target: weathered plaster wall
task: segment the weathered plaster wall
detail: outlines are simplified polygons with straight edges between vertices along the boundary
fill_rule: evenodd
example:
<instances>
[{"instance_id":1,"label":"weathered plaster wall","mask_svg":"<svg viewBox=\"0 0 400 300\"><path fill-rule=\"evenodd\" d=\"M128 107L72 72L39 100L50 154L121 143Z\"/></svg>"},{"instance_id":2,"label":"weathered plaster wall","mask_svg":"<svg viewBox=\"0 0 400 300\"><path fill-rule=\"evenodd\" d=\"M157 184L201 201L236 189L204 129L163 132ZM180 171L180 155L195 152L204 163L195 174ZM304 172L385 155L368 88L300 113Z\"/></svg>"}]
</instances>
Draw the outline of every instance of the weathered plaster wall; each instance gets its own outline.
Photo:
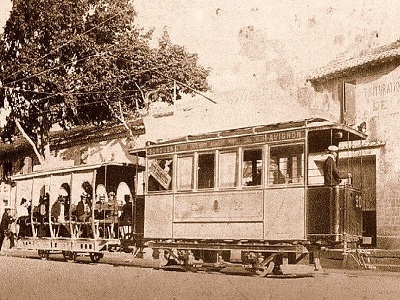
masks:
<instances>
[{"instance_id":1,"label":"weathered plaster wall","mask_svg":"<svg viewBox=\"0 0 400 300\"><path fill-rule=\"evenodd\" d=\"M124 138L122 139L117 139L109 140L98 142L93 142L83 145L79 145L58 151L57 156L65 160L70 160L74 162L74 165L78 165L83 163L88 164L96 164L96 163L113 161L118 162L127 162L125 163L133 162L132 156L128 152L129 148L133 145Z\"/></svg>"},{"instance_id":2,"label":"weathered plaster wall","mask_svg":"<svg viewBox=\"0 0 400 300\"><path fill-rule=\"evenodd\" d=\"M357 88L356 92L357 106L357 118L359 122L364 121L367 123L367 131L370 140L379 140L385 142L386 144L377 157L377 230L378 246L388 248L396 248L400 247L400 191L399 187L400 177L400 149L398 139L398 125L400 114L400 67L389 66L367 77L362 77L357 79Z\"/></svg>"},{"instance_id":3,"label":"weathered plaster wall","mask_svg":"<svg viewBox=\"0 0 400 300\"><path fill-rule=\"evenodd\" d=\"M400 149L398 127L400 115L400 67L387 65L382 68L373 70L368 73L360 73L344 79L356 81L356 90L355 94L356 104L356 125L365 122L369 142L379 141L384 142L385 146L380 148L363 150L364 155L372 154L376 156L376 183L377 241L379 248L400 248L400 190L399 186L400 178ZM340 112L338 93L339 80L334 80L314 87L316 94L310 106L312 108L316 107L324 112L328 110L336 113Z\"/></svg>"}]
</instances>

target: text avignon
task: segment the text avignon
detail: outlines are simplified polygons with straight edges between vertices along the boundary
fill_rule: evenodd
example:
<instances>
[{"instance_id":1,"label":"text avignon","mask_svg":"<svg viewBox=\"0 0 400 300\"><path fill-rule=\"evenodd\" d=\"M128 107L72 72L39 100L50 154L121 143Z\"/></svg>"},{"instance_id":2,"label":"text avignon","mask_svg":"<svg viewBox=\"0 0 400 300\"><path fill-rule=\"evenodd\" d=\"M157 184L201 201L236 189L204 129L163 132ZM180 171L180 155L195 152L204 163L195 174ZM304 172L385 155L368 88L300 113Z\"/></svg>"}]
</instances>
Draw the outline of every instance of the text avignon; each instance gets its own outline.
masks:
<instances>
[{"instance_id":1,"label":"text avignon","mask_svg":"<svg viewBox=\"0 0 400 300\"><path fill-rule=\"evenodd\" d=\"M296 139L300 139L305 137L305 131L301 130L296 130L298 131L282 132L270 133L266 135L266 141L269 142L279 141L286 140Z\"/></svg>"}]
</instances>

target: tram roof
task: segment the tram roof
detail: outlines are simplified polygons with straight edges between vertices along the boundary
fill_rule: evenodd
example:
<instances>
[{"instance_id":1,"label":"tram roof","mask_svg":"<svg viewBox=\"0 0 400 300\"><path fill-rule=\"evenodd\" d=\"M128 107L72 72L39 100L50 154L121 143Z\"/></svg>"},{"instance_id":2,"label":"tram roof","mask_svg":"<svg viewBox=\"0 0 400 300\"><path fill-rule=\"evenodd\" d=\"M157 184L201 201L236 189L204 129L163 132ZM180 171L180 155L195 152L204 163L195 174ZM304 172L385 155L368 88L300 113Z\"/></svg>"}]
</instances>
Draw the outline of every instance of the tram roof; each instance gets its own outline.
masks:
<instances>
[{"instance_id":1,"label":"tram roof","mask_svg":"<svg viewBox=\"0 0 400 300\"><path fill-rule=\"evenodd\" d=\"M36 171L26 174L22 174L11 176L11 179L14 181L29 179L37 177L42 177L59 174L74 173L78 172L94 170L104 166L125 166L136 167L136 165L128 163L106 162L104 163L95 164L89 165L83 165L67 167ZM143 166L137 166L143 168Z\"/></svg>"},{"instance_id":2,"label":"tram roof","mask_svg":"<svg viewBox=\"0 0 400 300\"><path fill-rule=\"evenodd\" d=\"M306 129L310 131L329 131L333 130L336 132L340 131L346 133L345 139L350 141L366 139L367 135L347 125L330 121L320 118L311 118L297 121L293 121L246 127L234 129L223 130L201 134L194 135L190 135L168 140L158 140L154 142L151 141L147 142L147 147L171 144L175 144L221 138L233 137L238 136L259 134L291 130ZM131 153L145 156L145 149L133 149Z\"/></svg>"},{"instance_id":3,"label":"tram roof","mask_svg":"<svg viewBox=\"0 0 400 300\"><path fill-rule=\"evenodd\" d=\"M325 121L321 121L314 123L308 123L307 128L307 129L311 131L315 130L316 131L333 130L345 132L349 134L348 138L349 138L350 141L357 140L364 140L368 137L367 136L366 134L350 126L344 124L331 122L324 120Z\"/></svg>"}]
</instances>

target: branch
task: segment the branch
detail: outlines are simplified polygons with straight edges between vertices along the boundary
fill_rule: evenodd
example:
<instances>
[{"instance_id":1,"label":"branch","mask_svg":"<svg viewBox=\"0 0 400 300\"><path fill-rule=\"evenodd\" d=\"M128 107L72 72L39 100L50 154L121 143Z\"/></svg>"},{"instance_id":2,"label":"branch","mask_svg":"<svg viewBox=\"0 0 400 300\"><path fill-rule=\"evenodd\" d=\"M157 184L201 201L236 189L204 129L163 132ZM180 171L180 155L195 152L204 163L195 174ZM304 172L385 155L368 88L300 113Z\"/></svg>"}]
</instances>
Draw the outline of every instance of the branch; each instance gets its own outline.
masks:
<instances>
[{"instance_id":1,"label":"branch","mask_svg":"<svg viewBox=\"0 0 400 300\"><path fill-rule=\"evenodd\" d=\"M124 117L121 104L121 100L120 102L119 100L118 105L119 103L120 117L117 116L117 117L128 131L131 138L133 139L134 137L134 135L131 129L128 125Z\"/></svg>"},{"instance_id":2,"label":"branch","mask_svg":"<svg viewBox=\"0 0 400 300\"><path fill-rule=\"evenodd\" d=\"M140 87L136 82L134 82L136 87L137 87L141 94L144 104L145 110L143 110L143 112L139 107L139 105L136 97L136 106L137 110L141 116L145 115L145 111L146 109L148 111L149 106L149 102L150 102L149 98L152 92L148 92L147 91L146 96L143 91Z\"/></svg>"},{"instance_id":3,"label":"branch","mask_svg":"<svg viewBox=\"0 0 400 300\"><path fill-rule=\"evenodd\" d=\"M18 119L15 118L14 120L16 124L17 127L23 136L29 143L32 147L34 152L38 159L41 165L42 164L43 164L45 160L43 156L41 155L40 154L35 143L33 141L25 131L20 123Z\"/></svg>"},{"instance_id":4,"label":"branch","mask_svg":"<svg viewBox=\"0 0 400 300\"><path fill-rule=\"evenodd\" d=\"M110 104L108 101L105 101L107 104L109 108L114 115L122 124L127 130L129 133L129 135L133 140L134 136L134 135L131 129L128 125L123 115L122 109L121 102L119 102L120 115L118 115L118 114Z\"/></svg>"},{"instance_id":5,"label":"branch","mask_svg":"<svg viewBox=\"0 0 400 300\"><path fill-rule=\"evenodd\" d=\"M137 87L140 92L142 97L145 104L146 106L146 99L144 94L142 90L139 85L135 82L134 82L136 87ZM138 101L136 97L135 98L136 109L140 112Z\"/></svg>"}]
</instances>

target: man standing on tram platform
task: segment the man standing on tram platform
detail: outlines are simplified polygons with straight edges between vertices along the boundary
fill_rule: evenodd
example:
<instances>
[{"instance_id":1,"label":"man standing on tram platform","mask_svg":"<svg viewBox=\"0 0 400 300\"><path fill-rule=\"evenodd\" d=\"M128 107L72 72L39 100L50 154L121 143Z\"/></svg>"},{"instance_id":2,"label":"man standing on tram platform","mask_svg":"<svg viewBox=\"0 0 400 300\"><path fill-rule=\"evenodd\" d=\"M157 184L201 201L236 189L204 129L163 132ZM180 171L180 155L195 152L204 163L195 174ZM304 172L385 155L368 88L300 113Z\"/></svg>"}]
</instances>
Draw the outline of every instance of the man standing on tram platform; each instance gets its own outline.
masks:
<instances>
[{"instance_id":1,"label":"man standing on tram platform","mask_svg":"<svg viewBox=\"0 0 400 300\"><path fill-rule=\"evenodd\" d=\"M339 239L340 217L339 185L341 181L338 170L337 166L338 152L338 147L333 145L328 147L328 156L325 161L323 165L324 179L324 185L329 187L329 196L330 218L330 224L331 232L334 236L335 240L338 241Z\"/></svg>"},{"instance_id":2,"label":"man standing on tram platform","mask_svg":"<svg viewBox=\"0 0 400 300\"><path fill-rule=\"evenodd\" d=\"M328 147L328 156L325 161L323 165L324 181L324 185L327 186L335 186L339 185L341 181L338 170L337 165L338 147L333 145L332 145Z\"/></svg>"}]
</instances>

